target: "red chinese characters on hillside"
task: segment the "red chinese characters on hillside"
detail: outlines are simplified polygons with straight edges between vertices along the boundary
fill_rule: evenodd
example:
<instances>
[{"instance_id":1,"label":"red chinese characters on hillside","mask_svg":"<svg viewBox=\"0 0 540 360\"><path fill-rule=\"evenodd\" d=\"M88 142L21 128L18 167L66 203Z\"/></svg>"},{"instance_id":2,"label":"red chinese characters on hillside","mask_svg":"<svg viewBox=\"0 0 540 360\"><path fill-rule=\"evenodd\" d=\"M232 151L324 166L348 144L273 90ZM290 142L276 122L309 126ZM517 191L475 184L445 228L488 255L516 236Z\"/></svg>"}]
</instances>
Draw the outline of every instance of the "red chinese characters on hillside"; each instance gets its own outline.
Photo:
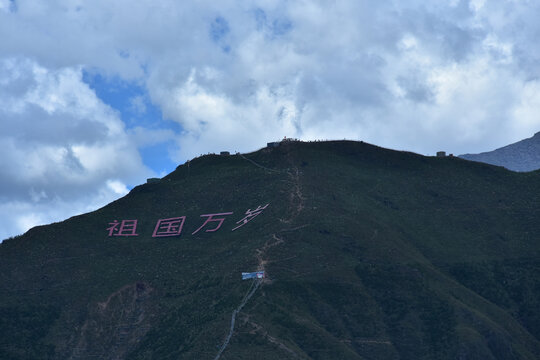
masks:
<instances>
[{"instance_id":1,"label":"red chinese characters on hillside","mask_svg":"<svg viewBox=\"0 0 540 360\"><path fill-rule=\"evenodd\" d=\"M171 218L159 219L156 224L151 237L169 237L181 235L186 220L186 216L180 216ZM115 220L109 223L108 232L108 237L116 236L121 237L138 236L137 229L138 219L132 219L130 220ZM203 232L215 232L220 229L228 216L233 214L233 212L223 212L221 213L216 213L199 215L201 218L205 218L204 222L191 234L194 235L203 230ZM259 206L254 210L248 209L245 213L243 218L236 222L237 226L230 231L235 231L249 222L262 213L270 204Z\"/></svg>"},{"instance_id":2,"label":"red chinese characters on hillside","mask_svg":"<svg viewBox=\"0 0 540 360\"><path fill-rule=\"evenodd\" d=\"M264 211L263 210L270 204L266 204L264 207L260 206L259 206L254 210L248 209L245 214L246 215L243 219L239 220L236 224L241 224L232 229L232 231L234 231L243 226L260 214Z\"/></svg>"},{"instance_id":3,"label":"red chinese characters on hillside","mask_svg":"<svg viewBox=\"0 0 540 360\"><path fill-rule=\"evenodd\" d=\"M118 220L115 220L111 223L109 223L110 227L106 229L109 231L108 236L137 236L136 229L138 220L123 220L119 223Z\"/></svg>"},{"instance_id":4,"label":"red chinese characters on hillside","mask_svg":"<svg viewBox=\"0 0 540 360\"><path fill-rule=\"evenodd\" d=\"M193 235L198 232L208 224L208 223L213 222L218 222L217 226L212 229L208 229L204 232L214 232L218 230L224 222L225 218L223 217L218 218L214 218L214 216L218 216L229 215L233 214L233 212L225 212L227 213L223 213L209 214L201 215L201 217L207 217L207 218L203 224L196 230L191 234Z\"/></svg>"},{"instance_id":5,"label":"red chinese characters on hillside","mask_svg":"<svg viewBox=\"0 0 540 360\"><path fill-rule=\"evenodd\" d=\"M180 235L186 218L186 215L181 217L172 218L164 219L159 219L153 232L152 237L160 237L175 236Z\"/></svg>"}]
</instances>

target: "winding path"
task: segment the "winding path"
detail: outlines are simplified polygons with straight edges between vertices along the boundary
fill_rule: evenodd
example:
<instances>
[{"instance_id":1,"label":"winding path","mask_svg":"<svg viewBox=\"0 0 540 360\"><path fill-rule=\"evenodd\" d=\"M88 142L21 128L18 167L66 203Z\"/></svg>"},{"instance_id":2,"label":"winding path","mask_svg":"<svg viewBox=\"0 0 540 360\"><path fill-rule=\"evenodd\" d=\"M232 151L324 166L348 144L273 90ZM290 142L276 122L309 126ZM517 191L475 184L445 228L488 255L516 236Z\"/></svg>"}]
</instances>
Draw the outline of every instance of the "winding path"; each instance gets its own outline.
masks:
<instances>
[{"instance_id":1,"label":"winding path","mask_svg":"<svg viewBox=\"0 0 540 360\"><path fill-rule=\"evenodd\" d=\"M228 345L233 334L236 317L237 315L253 295L256 291L260 285L263 279L255 279L251 286L238 307L233 311L231 319L231 323L229 332L224 342L214 360L218 360Z\"/></svg>"}]
</instances>

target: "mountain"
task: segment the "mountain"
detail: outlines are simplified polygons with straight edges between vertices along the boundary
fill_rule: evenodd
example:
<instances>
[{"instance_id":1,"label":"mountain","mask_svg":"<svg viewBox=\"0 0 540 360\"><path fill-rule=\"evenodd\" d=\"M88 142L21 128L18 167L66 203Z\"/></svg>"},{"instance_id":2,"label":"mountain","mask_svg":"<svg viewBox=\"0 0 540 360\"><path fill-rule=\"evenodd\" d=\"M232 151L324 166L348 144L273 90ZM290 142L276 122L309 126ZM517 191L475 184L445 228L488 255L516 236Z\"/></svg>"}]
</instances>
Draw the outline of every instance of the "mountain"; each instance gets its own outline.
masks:
<instances>
[{"instance_id":1,"label":"mountain","mask_svg":"<svg viewBox=\"0 0 540 360\"><path fill-rule=\"evenodd\" d=\"M228 156L208 155L191 160L160 180L135 187L128 195L96 211L50 225L36 227L21 236L0 243L0 359L456 359L540 359L540 172L515 173L500 167L450 157L439 158L394 151L359 142L288 142L251 153ZM265 279L242 280L241 272L265 271Z\"/></svg>"},{"instance_id":2,"label":"mountain","mask_svg":"<svg viewBox=\"0 0 540 360\"><path fill-rule=\"evenodd\" d=\"M464 159L486 163L501 166L514 171L531 171L540 169L540 131L534 135L534 136L492 151L478 154L466 154L458 156Z\"/></svg>"}]
</instances>

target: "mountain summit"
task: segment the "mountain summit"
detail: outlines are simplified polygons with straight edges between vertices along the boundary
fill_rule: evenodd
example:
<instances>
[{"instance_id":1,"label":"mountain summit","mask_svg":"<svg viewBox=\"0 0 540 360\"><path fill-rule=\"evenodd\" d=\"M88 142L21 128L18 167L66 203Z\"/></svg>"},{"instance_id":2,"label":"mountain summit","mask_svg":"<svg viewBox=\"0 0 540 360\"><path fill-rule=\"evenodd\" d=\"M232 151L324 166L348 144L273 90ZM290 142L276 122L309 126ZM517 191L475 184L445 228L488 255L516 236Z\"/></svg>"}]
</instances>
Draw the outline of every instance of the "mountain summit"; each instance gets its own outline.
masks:
<instances>
[{"instance_id":1,"label":"mountain summit","mask_svg":"<svg viewBox=\"0 0 540 360\"><path fill-rule=\"evenodd\" d=\"M203 156L189 161L164 178L136 187L126 196L98 210L57 223L33 228L23 235L0 243L0 358L5 359L497 359L540 359L540 210L540 172L516 173L501 168L451 157L439 158L389 150L356 141L307 142L289 141L248 154Z\"/></svg>"},{"instance_id":2,"label":"mountain summit","mask_svg":"<svg viewBox=\"0 0 540 360\"><path fill-rule=\"evenodd\" d=\"M540 169L540 131L534 135L534 136L489 152L487 152L476 154L466 154L458 156L464 159L486 163L501 166L514 171L531 171Z\"/></svg>"}]
</instances>

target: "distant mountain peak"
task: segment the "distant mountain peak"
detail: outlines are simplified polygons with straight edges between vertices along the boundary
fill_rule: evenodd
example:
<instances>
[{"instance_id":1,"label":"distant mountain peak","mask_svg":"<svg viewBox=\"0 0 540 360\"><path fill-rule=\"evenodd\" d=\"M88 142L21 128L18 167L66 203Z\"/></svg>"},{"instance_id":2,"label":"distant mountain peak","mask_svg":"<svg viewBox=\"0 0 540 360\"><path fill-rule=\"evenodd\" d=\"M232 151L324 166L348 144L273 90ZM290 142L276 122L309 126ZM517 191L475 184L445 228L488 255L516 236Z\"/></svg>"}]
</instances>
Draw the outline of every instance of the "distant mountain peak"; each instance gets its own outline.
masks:
<instances>
[{"instance_id":1,"label":"distant mountain peak","mask_svg":"<svg viewBox=\"0 0 540 360\"><path fill-rule=\"evenodd\" d=\"M482 162L494 165L502 166L510 170L523 172L536 170L540 169L540 132L537 132L531 137L489 152L485 152L477 154L468 154L460 155L461 158L474 161Z\"/></svg>"}]
</instances>

